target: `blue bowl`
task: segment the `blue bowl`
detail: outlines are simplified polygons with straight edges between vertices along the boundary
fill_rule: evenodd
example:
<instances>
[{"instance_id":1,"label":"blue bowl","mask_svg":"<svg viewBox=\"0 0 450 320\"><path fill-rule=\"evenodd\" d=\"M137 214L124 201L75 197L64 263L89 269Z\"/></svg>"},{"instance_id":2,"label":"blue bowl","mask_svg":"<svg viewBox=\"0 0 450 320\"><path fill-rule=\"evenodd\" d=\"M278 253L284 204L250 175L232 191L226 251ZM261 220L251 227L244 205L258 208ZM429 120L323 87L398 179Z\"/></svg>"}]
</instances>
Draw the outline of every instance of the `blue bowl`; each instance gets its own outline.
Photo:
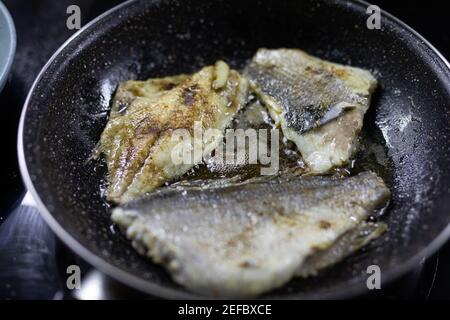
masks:
<instances>
[{"instance_id":1,"label":"blue bowl","mask_svg":"<svg viewBox=\"0 0 450 320\"><path fill-rule=\"evenodd\" d=\"M16 45L16 34L14 24L12 19L8 11L2 2L0 0L0 93L3 88L7 79L12 63L14 56Z\"/></svg>"}]
</instances>

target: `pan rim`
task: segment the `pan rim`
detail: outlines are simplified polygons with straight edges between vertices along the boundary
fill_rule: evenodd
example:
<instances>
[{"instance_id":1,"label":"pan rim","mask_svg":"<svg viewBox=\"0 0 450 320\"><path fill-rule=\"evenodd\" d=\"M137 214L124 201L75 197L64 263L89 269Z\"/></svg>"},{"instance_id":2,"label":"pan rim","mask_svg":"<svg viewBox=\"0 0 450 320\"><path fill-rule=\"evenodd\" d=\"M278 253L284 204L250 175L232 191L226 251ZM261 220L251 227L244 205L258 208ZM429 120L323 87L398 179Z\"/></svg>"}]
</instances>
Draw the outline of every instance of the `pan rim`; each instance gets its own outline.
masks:
<instances>
[{"instance_id":1,"label":"pan rim","mask_svg":"<svg viewBox=\"0 0 450 320\"><path fill-rule=\"evenodd\" d=\"M138 0L128 0L103 13L88 23L66 40L51 57L40 71L29 91L22 110L19 125L17 140L17 148L20 171L25 185L35 201L40 214L56 235L72 250L90 264L112 278L126 285L148 294L169 299L208 299L208 297L201 296L181 289L171 288L144 280L122 269L115 266L97 255L84 246L61 225L53 216L41 200L33 184L28 171L23 141L25 120L28 108L32 97L38 84L49 67L65 48L82 33L111 14L132 4ZM383 284L391 282L411 269L423 259L433 255L450 237L450 224L443 229L439 235L420 251L397 267L387 270L383 277ZM450 70L450 64L444 56L427 40L411 27L386 11L381 10L382 15L420 41ZM346 290L331 293L313 294L308 299L344 299L356 296L367 290L363 283L356 282L348 285ZM368 7L369 3L362 0L350 0L346 3ZM295 294L270 297L272 299L298 299ZM446 84L450 87L450 83Z\"/></svg>"}]
</instances>

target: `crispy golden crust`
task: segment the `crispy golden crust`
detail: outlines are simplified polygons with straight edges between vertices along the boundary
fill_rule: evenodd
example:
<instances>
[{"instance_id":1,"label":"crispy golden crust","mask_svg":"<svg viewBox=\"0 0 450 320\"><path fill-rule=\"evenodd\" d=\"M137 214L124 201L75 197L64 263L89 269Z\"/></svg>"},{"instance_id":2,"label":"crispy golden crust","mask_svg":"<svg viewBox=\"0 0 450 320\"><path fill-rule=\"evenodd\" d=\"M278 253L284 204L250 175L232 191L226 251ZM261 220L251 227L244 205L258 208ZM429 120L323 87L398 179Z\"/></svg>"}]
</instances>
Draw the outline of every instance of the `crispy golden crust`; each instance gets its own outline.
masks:
<instances>
[{"instance_id":1,"label":"crispy golden crust","mask_svg":"<svg viewBox=\"0 0 450 320\"><path fill-rule=\"evenodd\" d=\"M191 168L195 163L188 165L174 165L171 161L170 154L174 146L171 141L172 133L178 129L185 129L193 135L194 123L200 121L203 129L214 128L223 131L243 104L247 94L247 83L235 70L226 72L226 84L214 90L213 85L220 75L219 82L223 84L224 67L223 63L206 67L191 76L183 75L145 81L128 81L120 86L115 97L109 121L101 137L99 148L105 154L108 166L108 199L115 202L122 202L151 191L165 182L182 174Z\"/></svg>"}]
</instances>

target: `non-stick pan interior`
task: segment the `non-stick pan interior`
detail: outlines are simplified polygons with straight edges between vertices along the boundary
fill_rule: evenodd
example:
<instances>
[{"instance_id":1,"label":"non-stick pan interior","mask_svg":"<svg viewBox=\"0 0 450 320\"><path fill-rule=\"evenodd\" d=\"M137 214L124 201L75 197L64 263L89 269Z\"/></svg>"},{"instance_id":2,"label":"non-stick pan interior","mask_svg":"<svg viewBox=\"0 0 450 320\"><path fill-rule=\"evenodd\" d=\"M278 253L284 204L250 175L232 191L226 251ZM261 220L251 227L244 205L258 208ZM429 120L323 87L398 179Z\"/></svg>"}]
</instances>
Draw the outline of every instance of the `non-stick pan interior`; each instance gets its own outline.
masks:
<instances>
[{"instance_id":1,"label":"non-stick pan interior","mask_svg":"<svg viewBox=\"0 0 450 320\"><path fill-rule=\"evenodd\" d=\"M303 0L299 1L174 1L136 1L128 3L94 23L75 37L56 55L38 81L30 98L24 123L23 140L25 158L32 184L51 216L67 233L63 238L72 245L75 241L92 253L78 252L102 269L106 269L117 278L157 295L180 297L188 292L173 282L165 271L137 254L110 221L108 207L101 198L101 185L106 170L95 162L87 161L106 123L111 100L118 83L127 79L142 79L193 71L220 58L237 68L242 67L258 48L297 47L323 58L372 70L380 82L366 123L369 134L383 137L393 164L392 199L385 218L390 230L381 238L335 267L315 278L304 280L297 279L266 296L307 298L344 296L365 287L367 277L366 268L374 263L381 267L383 281L401 270L407 261L424 250L444 229L450 221L450 200L448 196L450 176L449 126L450 114L449 70L432 49L418 37L387 16L382 17L380 30L369 30L366 26L366 5L336 1Z\"/></svg>"}]
</instances>

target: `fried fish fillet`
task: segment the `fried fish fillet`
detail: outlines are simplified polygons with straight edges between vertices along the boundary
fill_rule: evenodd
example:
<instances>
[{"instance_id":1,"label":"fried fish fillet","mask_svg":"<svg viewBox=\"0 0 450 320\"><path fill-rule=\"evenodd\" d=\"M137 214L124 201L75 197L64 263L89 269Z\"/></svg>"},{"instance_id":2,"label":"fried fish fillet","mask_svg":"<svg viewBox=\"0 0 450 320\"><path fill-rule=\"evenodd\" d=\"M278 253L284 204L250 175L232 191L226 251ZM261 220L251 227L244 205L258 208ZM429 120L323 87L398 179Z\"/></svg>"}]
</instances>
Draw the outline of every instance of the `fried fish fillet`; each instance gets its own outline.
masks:
<instances>
[{"instance_id":1,"label":"fried fish fillet","mask_svg":"<svg viewBox=\"0 0 450 320\"><path fill-rule=\"evenodd\" d=\"M201 138L196 142L193 131L195 122L200 122L202 130L215 129L223 132L246 101L249 82L234 70L230 70L226 63L219 61L213 66L205 67L193 75L182 75L144 81L128 81L120 86L115 97L109 120L102 134L98 147L98 153L104 153L108 168L108 183L107 199L117 203L122 203L140 196L183 174L201 161L203 156L210 153L223 138L219 135L207 140ZM172 152L179 142L173 139L173 133L178 129L186 129L193 138L192 145L199 144L202 152L190 161L181 163L173 163Z\"/></svg>"},{"instance_id":2,"label":"fried fish fillet","mask_svg":"<svg viewBox=\"0 0 450 320\"><path fill-rule=\"evenodd\" d=\"M268 109L273 120L282 130L285 137L295 143L312 172L317 173L324 173L334 167L344 165L356 150L358 134L362 127L364 115L369 106L371 95L377 85L377 81L368 71L357 68L345 66L321 60L296 49L279 49L275 50L259 49L243 73L251 80L251 85Z\"/></svg>"},{"instance_id":3,"label":"fried fish fillet","mask_svg":"<svg viewBox=\"0 0 450 320\"><path fill-rule=\"evenodd\" d=\"M281 286L290 280L294 275L308 276L334 263L379 235L383 229L383 225L365 222L366 218L375 208L384 204L390 195L389 190L381 179L372 172L367 172L348 178L340 178L313 176L300 177L289 175L258 178L237 184L204 188L165 188L146 197L113 209L112 219L124 230L136 249L167 268L175 281L194 292L213 297L251 297Z\"/></svg>"}]
</instances>

